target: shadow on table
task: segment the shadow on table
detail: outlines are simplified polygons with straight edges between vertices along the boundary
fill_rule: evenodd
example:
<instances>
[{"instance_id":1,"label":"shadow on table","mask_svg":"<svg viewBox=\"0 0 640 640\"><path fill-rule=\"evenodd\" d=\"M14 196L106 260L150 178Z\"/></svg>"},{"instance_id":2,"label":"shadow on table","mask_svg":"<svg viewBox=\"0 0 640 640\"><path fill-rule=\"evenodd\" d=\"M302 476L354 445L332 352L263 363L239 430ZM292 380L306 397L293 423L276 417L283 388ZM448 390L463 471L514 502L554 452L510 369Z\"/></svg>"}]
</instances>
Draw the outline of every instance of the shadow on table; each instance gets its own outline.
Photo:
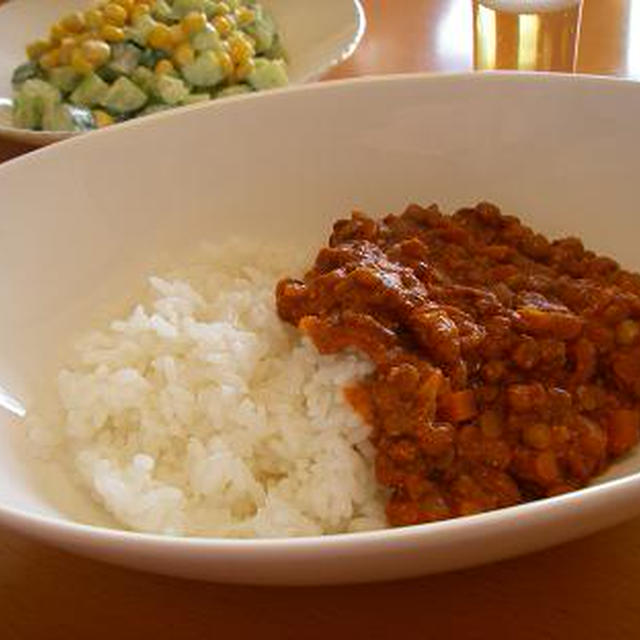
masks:
<instances>
[{"instance_id":1,"label":"shadow on table","mask_svg":"<svg viewBox=\"0 0 640 640\"><path fill-rule=\"evenodd\" d=\"M542 553L471 570L399 582L355 586L308 588L276 588L215 585L154 576L99 564L4 534L0 542L0 609L8 640L41 638L46 624L47 640L70 639L91 634L92 638L234 638L288 639L389 638L563 638L636 638L640 628L637 579L640 562L640 519L611 530Z\"/></svg>"}]
</instances>

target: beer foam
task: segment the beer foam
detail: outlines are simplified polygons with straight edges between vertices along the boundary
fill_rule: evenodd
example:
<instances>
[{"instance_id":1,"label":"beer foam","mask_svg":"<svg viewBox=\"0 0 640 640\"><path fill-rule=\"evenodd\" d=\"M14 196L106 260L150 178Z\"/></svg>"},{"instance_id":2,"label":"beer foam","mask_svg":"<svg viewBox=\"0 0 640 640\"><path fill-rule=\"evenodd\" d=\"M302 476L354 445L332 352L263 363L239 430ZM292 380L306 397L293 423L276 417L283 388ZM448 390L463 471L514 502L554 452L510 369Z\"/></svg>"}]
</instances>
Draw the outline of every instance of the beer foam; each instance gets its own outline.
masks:
<instances>
[{"instance_id":1,"label":"beer foam","mask_svg":"<svg viewBox=\"0 0 640 640\"><path fill-rule=\"evenodd\" d=\"M573 8L579 4L581 0L479 0L479 4L488 8L498 11L523 14L542 13L553 12L565 9Z\"/></svg>"}]
</instances>

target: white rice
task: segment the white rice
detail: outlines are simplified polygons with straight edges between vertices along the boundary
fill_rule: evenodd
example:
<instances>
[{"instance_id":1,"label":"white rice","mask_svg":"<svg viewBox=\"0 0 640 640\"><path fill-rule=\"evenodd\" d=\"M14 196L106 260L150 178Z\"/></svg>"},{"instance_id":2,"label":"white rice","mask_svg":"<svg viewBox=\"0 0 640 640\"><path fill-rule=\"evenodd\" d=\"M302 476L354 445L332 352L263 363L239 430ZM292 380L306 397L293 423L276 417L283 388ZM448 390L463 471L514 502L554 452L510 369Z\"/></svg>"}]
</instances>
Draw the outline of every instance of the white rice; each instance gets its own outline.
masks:
<instances>
[{"instance_id":1,"label":"white rice","mask_svg":"<svg viewBox=\"0 0 640 640\"><path fill-rule=\"evenodd\" d=\"M344 400L343 387L371 371L372 365L356 353L323 356L293 328L280 321L275 310L274 287L279 277L296 272L297 266L286 253L238 242L206 251L204 258L166 277L149 278L149 295L126 317L84 338L77 346L77 361L57 376L62 419L57 425L32 417L30 433L35 442L58 442L81 481L122 526L139 531L178 535L256 537L305 536L385 527L382 496L374 480L369 429Z\"/></svg>"}]
</instances>

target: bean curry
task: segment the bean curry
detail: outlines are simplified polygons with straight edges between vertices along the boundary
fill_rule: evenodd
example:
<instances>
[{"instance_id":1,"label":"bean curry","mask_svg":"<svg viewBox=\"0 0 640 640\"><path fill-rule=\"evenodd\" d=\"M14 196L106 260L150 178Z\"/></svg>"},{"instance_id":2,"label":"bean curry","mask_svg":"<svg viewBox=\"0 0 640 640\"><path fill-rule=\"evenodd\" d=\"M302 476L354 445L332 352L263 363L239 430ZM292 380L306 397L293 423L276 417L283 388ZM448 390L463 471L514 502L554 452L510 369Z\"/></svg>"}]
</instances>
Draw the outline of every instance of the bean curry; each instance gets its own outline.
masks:
<instances>
[{"instance_id":1,"label":"bean curry","mask_svg":"<svg viewBox=\"0 0 640 640\"><path fill-rule=\"evenodd\" d=\"M345 390L349 402L372 427L377 481L388 488L387 517L391 525L411 525L486 511L581 488L637 443L640 424L640 276L622 270L614 260L587 251L576 237L550 241L488 202L445 216L435 205L425 208L412 204L403 213L376 220L359 213L335 223L328 246L320 250L313 267L302 280L284 279L276 286L278 315L307 334L322 354L355 349L367 355L375 365L374 373Z\"/></svg>"}]
</instances>

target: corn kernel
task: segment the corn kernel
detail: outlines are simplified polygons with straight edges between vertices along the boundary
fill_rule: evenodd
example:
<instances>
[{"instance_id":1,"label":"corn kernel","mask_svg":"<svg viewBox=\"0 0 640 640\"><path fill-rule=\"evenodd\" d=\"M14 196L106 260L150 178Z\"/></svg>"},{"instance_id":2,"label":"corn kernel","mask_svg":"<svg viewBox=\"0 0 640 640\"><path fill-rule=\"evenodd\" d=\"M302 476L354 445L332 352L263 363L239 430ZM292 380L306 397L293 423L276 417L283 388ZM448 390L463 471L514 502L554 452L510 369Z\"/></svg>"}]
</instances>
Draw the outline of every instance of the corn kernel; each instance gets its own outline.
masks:
<instances>
[{"instance_id":1,"label":"corn kernel","mask_svg":"<svg viewBox=\"0 0 640 640\"><path fill-rule=\"evenodd\" d=\"M235 15L237 22L239 26L246 26L254 22L255 18L255 12L247 7L241 6L235 10Z\"/></svg>"},{"instance_id":2,"label":"corn kernel","mask_svg":"<svg viewBox=\"0 0 640 640\"><path fill-rule=\"evenodd\" d=\"M170 50L173 45L173 41L171 29L167 25L160 23L155 26L150 32L147 39L147 44L156 49Z\"/></svg>"},{"instance_id":3,"label":"corn kernel","mask_svg":"<svg viewBox=\"0 0 640 640\"><path fill-rule=\"evenodd\" d=\"M96 125L100 128L110 125L114 123L114 118L109 114L105 111L98 109L92 111Z\"/></svg>"},{"instance_id":4,"label":"corn kernel","mask_svg":"<svg viewBox=\"0 0 640 640\"><path fill-rule=\"evenodd\" d=\"M213 19L213 24L221 37L225 37L229 35L232 30L232 25L230 21L227 16L218 15Z\"/></svg>"},{"instance_id":5,"label":"corn kernel","mask_svg":"<svg viewBox=\"0 0 640 640\"><path fill-rule=\"evenodd\" d=\"M104 17L107 22L118 27L124 26L127 20L127 11L121 6L112 1L104 7Z\"/></svg>"},{"instance_id":6,"label":"corn kernel","mask_svg":"<svg viewBox=\"0 0 640 640\"><path fill-rule=\"evenodd\" d=\"M172 24L169 28L171 35L171 44L175 47L183 43L187 40L187 35L180 24Z\"/></svg>"},{"instance_id":7,"label":"corn kernel","mask_svg":"<svg viewBox=\"0 0 640 640\"><path fill-rule=\"evenodd\" d=\"M74 70L79 74L86 75L92 72L94 68L93 66L87 59L79 48L75 48L71 54L71 65Z\"/></svg>"},{"instance_id":8,"label":"corn kernel","mask_svg":"<svg viewBox=\"0 0 640 640\"><path fill-rule=\"evenodd\" d=\"M255 64L254 59L250 58L235 67L233 74L234 79L239 82L243 81L253 72L255 68Z\"/></svg>"},{"instance_id":9,"label":"corn kernel","mask_svg":"<svg viewBox=\"0 0 640 640\"><path fill-rule=\"evenodd\" d=\"M50 34L49 32L51 42L55 45L59 44L62 40L67 34L66 30L64 28L61 23L54 23L50 29Z\"/></svg>"},{"instance_id":10,"label":"corn kernel","mask_svg":"<svg viewBox=\"0 0 640 640\"><path fill-rule=\"evenodd\" d=\"M134 0L114 0L112 1L119 5L128 13L126 14L130 14L135 5L135 4Z\"/></svg>"},{"instance_id":11,"label":"corn kernel","mask_svg":"<svg viewBox=\"0 0 640 640\"><path fill-rule=\"evenodd\" d=\"M59 66L59 60L60 48L54 48L45 53L40 57L39 61L39 65L44 69L50 69Z\"/></svg>"},{"instance_id":12,"label":"corn kernel","mask_svg":"<svg viewBox=\"0 0 640 640\"><path fill-rule=\"evenodd\" d=\"M38 59L41 55L45 53L50 49L50 45L48 41L41 39L35 41L28 44L26 48L26 52L29 59L33 61Z\"/></svg>"},{"instance_id":13,"label":"corn kernel","mask_svg":"<svg viewBox=\"0 0 640 640\"><path fill-rule=\"evenodd\" d=\"M231 58L229 54L220 50L217 54L218 61L225 76L230 76L233 72L233 63Z\"/></svg>"},{"instance_id":14,"label":"corn kernel","mask_svg":"<svg viewBox=\"0 0 640 640\"><path fill-rule=\"evenodd\" d=\"M134 6L131 10L130 14L132 23L134 22L143 15L150 13L150 8L149 4L145 3L139 3Z\"/></svg>"},{"instance_id":15,"label":"corn kernel","mask_svg":"<svg viewBox=\"0 0 640 640\"><path fill-rule=\"evenodd\" d=\"M219 16L223 15L228 14L230 13L231 9L227 3L225 2L219 2L216 4L215 11L215 15Z\"/></svg>"},{"instance_id":16,"label":"corn kernel","mask_svg":"<svg viewBox=\"0 0 640 640\"><path fill-rule=\"evenodd\" d=\"M247 40L240 36L236 36L231 39L229 39L230 55L233 61L236 65L244 63L253 57L255 53L252 45Z\"/></svg>"},{"instance_id":17,"label":"corn kernel","mask_svg":"<svg viewBox=\"0 0 640 640\"><path fill-rule=\"evenodd\" d=\"M111 24L104 24L100 30L100 34L101 38L107 42L120 42L124 40L125 36L123 29Z\"/></svg>"},{"instance_id":18,"label":"corn kernel","mask_svg":"<svg viewBox=\"0 0 640 640\"><path fill-rule=\"evenodd\" d=\"M88 9L84 14L86 26L90 29L100 29L104 23L104 17L102 12L98 9Z\"/></svg>"},{"instance_id":19,"label":"corn kernel","mask_svg":"<svg viewBox=\"0 0 640 640\"><path fill-rule=\"evenodd\" d=\"M162 59L157 62L155 66L154 71L157 75L170 74L175 72L174 66L170 60L166 59Z\"/></svg>"},{"instance_id":20,"label":"corn kernel","mask_svg":"<svg viewBox=\"0 0 640 640\"><path fill-rule=\"evenodd\" d=\"M187 41L177 46L173 53L173 60L179 67L184 66L193 62L195 58L195 53L193 48Z\"/></svg>"},{"instance_id":21,"label":"corn kernel","mask_svg":"<svg viewBox=\"0 0 640 640\"><path fill-rule=\"evenodd\" d=\"M81 50L84 56L89 63L96 67L100 67L108 61L111 55L111 50L108 44L102 40L90 39L82 43Z\"/></svg>"},{"instance_id":22,"label":"corn kernel","mask_svg":"<svg viewBox=\"0 0 640 640\"><path fill-rule=\"evenodd\" d=\"M76 46L76 39L72 37L65 37L62 41L59 48L59 63L62 65L68 65L71 60L71 55L73 50Z\"/></svg>"},{"instance_id":23,"label":"corn kernel","mask_svg":"<svg viewBox=\"0 0 640 640\"><path fill-rule=\"evenodd\" d=\"M64 17L61 22L61 26L69 33L78 33L82 32L85 28L85 19L83 14L79 12L74 12Z\"/></svg>"},{"instance_id":24,"label":"corn kernel","mask_svg":"<svg viewBox=\"0 0 640 640\"><path fill-rule=\"evenodd\" d=\"M190 11L181 21L182 27L186 34L193 34L203 30L207 24L207 20L206 16L203 12L195 11Z\"/></svg>"}]
</instances>

